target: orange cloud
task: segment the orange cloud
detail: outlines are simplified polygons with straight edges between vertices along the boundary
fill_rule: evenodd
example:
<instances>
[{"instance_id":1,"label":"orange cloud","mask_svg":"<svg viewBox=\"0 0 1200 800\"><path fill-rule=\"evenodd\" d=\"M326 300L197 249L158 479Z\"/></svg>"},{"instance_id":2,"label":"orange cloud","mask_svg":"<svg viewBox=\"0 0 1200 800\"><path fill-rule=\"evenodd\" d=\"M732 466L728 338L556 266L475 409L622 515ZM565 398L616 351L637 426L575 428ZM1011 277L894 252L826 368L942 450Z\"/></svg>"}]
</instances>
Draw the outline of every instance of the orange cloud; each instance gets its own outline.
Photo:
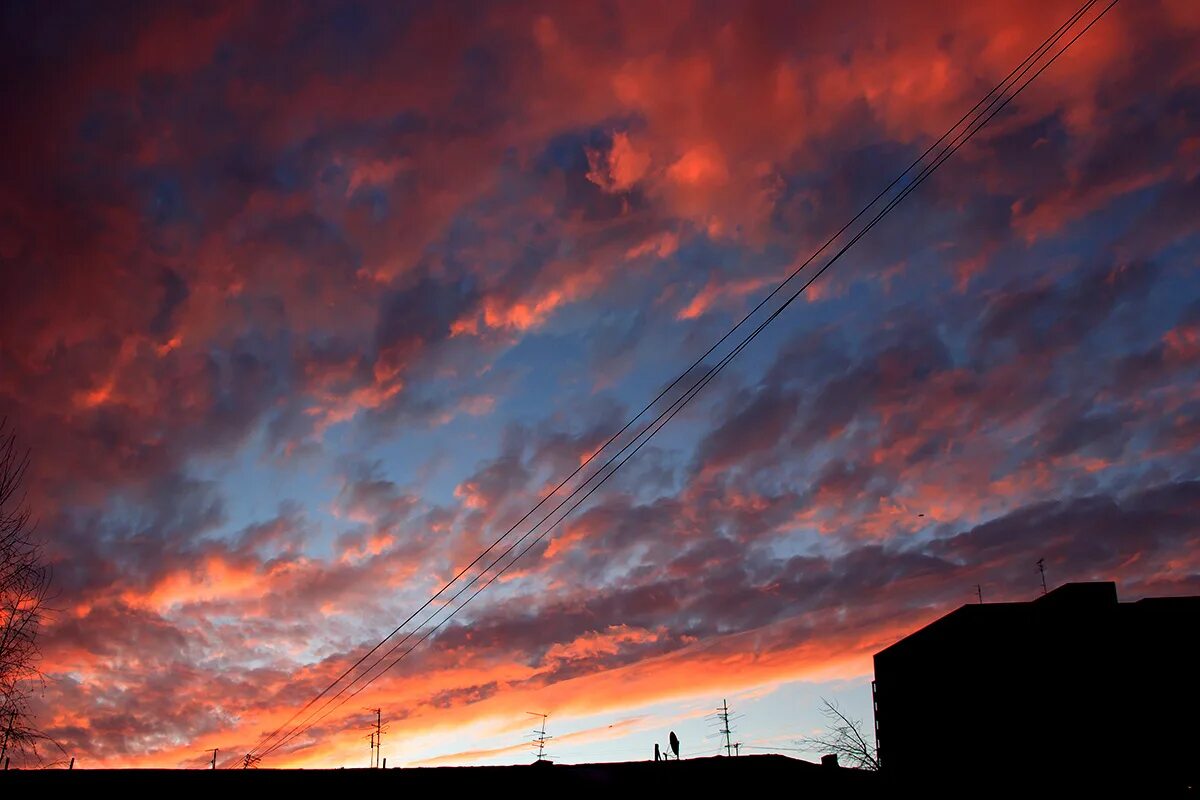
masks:
<instances>
[{"instance_id":1,"label":"orange cloud","mask_svg":"<svg viewBox=\"0 0 1200 800\"><path fill-rule=\"evenodd\" d=\"M676 314L677 320L693 319L702 315L723 301L738 300L761 289L774 280L767 278L753 278L724 282L710 281Z\"/></svg>"},{"instance_id":2,"label":"orange cloud","mask_svg":"<svg viewBox=\"0 0 1200 800\"><path fill-rule=\"evenodd\" d=\"M607 154L588 147L586 152L590 168L586 178L608 192L617 193L627 191L635 186L647 173L651 166L651 158L649 154L635 149L627 133L618 132L613 134L611 147Z\"/></svg>"},{"instance_id":3,"label":"orange cloud","mask_svg":"<svg viewBox=\"0 0 1200 800\"><path fill-rule=\"evenodd\" d=\"M712 186L723 186L729 179L729 171L724 158L719 149L713 143L690 148L666 170L668 178L677 183L687 187Z\"/></svg>"},{"instance_id":4,"label":"orange cloud","mask_svg":"<svg viewBox=\"0 0 1200 800\"><path fill-rule=\"evenodd\" d=\"M125 589L119 598L132 608L152 610L164 614L184 606L201 603L248 600L257 596L275 580L288 574L291 568L282 564L265 573L260 571L256 565L238 565L216 555L204 559L194 567L179 569L163 575L147 590Z\"/></svg>"},{"instance_id":5,"label":"orange cloud","mask_svg":"<svg viewBox=\"0 0 1200 800\"><path fill-rule=\"evenodd\" d=\"M637 644L657 641L658 634L642 629L631 628L625 625L608 626L603 632L593 632L585 634L566 644L556 644L547 651L546 656L547 660L581 660L590 659L600 655L616 654L625 644Z\"/></svg>"}]
</instances>

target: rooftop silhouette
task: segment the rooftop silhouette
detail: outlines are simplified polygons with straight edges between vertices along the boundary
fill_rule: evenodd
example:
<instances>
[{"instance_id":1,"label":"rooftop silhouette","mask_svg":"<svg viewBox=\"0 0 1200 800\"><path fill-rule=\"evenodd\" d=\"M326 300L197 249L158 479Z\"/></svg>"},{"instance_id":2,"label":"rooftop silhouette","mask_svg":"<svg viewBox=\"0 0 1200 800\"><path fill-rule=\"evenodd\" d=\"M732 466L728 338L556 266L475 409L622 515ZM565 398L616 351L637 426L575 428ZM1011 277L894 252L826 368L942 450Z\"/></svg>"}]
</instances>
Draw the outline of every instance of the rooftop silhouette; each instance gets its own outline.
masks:
<instances>
[{"instance_id":1,"label":"rooftop silhouette","mask_svg":"<svg viewBox=\"0 0 1200 800\"><path fill-rule=\"evenodd\" d=\"M1121 604L1113 582L1069 583L1033 601L964 605L875 655L874 705L881 769L892 779L907 782L980 781L1186 786L1196 783L1198 732L1194 636L1200 628L1200 597L1152 598Z\"/></svg>"},{"instance_id":2,"label":"rooftop silhouette","mask_svg":"<svg viewBox=\"0 0 1200 800\"><path fill-rule=\"evenodd\" d=\"M435 791L449 794L468 792L534 794L560 792L632 792L636 796L707 796L712 793L743 792L758 781L784 787L790 792L821 793L846 798L877 796L878 776L859 770L827 767L777 754L734 757L721 756L657 763L650 761L543 766L530 765L396 769L120 770L13 770L4 775L4 786L16 792L132 792L136 794L209 789L236 796L302 790L308 793L335 791L347 796L356 792L387 789L407 793Z\"/></svg>"}]
</instances>

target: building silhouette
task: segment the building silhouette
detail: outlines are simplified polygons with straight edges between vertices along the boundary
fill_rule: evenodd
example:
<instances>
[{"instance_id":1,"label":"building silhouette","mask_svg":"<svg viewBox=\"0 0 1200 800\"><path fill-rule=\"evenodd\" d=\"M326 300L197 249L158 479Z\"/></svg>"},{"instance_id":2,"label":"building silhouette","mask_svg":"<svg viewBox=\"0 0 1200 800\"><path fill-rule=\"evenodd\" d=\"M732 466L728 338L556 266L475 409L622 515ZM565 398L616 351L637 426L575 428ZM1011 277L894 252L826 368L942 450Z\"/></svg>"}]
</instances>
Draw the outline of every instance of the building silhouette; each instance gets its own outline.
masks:
<instances>
[{"instance_id":1,"label":"building silhouette","mask_svg":"<svg viewBox=\"0 0 1200 800\"><path fill-rule=\"evenodd\" d=\"M874 706L877 744L882 773L901 783L950 782L962 788L1019 784L1034 792L1038 781L1059 786L1196 786L1200 761L1200 696L1197 638L1200 633L1200 597L1153 598L1120 604L1114 582L1069 583L1031 602L966 604L875 655Z\"/></svg>"}]
</instances>

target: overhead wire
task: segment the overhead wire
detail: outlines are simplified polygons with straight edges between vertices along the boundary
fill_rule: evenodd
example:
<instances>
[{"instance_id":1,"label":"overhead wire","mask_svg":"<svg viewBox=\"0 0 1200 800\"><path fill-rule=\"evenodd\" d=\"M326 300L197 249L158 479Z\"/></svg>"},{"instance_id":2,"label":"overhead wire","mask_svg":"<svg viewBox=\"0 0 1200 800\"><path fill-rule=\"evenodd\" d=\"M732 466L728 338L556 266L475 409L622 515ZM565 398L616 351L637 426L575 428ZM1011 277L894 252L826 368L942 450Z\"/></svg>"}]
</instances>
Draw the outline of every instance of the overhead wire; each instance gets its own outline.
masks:
<instances>
[{"instance_id":1,"label":"overhead wire","mask_svg":"<svg viewBox=\"0 0 1200 800\"><path fill-rule=\"evenodd\" d=\"M490 585L497 578L506 571L520 558L541 540L555 526L581 503L585 499L601 485L634 454L659 430L665 425L668 420L672 417L696 395L722 368L734 357L755 337L775 318L803 292L816 278L833 264L845 252L878 222L884 216L897 204L922 182L930 174L947 158L973 136L984 125L997 113L1023 89L1029 83L1064 52L1067 48L1065 48L1057 54L1037 71L1032 78L1023 85L1012 95L1006 99L993 112L980 122L970 124L975 125L974 130L970 130L970 125L967 134L959 141L951 147L944 149L942 154L940 154L933 164L926 166L916 180L902 191L900 195L892 200L868 225L863 231L861 231L849 242L833 257L821 269L818 273L811 278L791 297L772 314L769 318L759 325L757 329L740 343L738 347L719 362L715 367L711 368L709 372L682 397L677 399L675 403L660 415L659 419L662 419L662 424L658 424L640 444L634 449L633 453L631 453L610 471L602 477L598 483L594 486L577 502L561 517L556 521L532 543L518 554L509 565L506 566L479 589L460 606L453 611L434 628L429 631L417 641L417 642L381 671L380 675L389 670L394 666L417 646L424 641L437 630L441 628L451 618L476 596ZM483 571L479 575L475 576L470 583L456 594L455 597L459 596L467 588L490 569L511 552L513 548L527 537L532 534L533 530L536 530L536 526L507 550ZM1068 48L1089 28L1100 18L1099 15L1082 31L1077 34L1067 46ZM640 436L652 427L658 422L657 418L653 423L645 429L638 435ZM1094 2L1085 3L1081 10L1084 11L1095 3ZM605 466L595 474L600 474L616 457L615 455ZM364 675L368 673L375 666L381 661L377 660L367 671ZM1101 13L1101 16L1110 8L1115 4L1115 0ZM356 696L365 686L365 685L354 692L350 697ZM628 448L637 438L635 437L621 452ZM380 676L378 675L368 681L366 685L368 685ZM393 653L404 640L388 652ZM431 621L437 612L435 611L434 615L427 619L425 624ZM328 714L326 712L319 717L318 722ZM278 748L278 744L263 753L273 750ZM1024 69L1020 71L1022 75L1028 68L1028 66ZM541 521L543 522L555 512L553 512ZM1077 20L1079 11L1077 14L1072 16ZM556 510L562 507L563 503L560 503ZM1063 27L1069 27L1069 23L1065 23ZM410 633L405 639L409 638L412 634ZM453 603L453 598L449 602ZM587 485L586 481L583 485ZM568 496L567 500L571 499ZM384 658L388 657L385 654ZM278 743L283 745L283 742ZM337 705L341 705L339 702ZM665 419L663 418L665 414Z\"/></svg>"},{"instance_id":2,"label":"overhead wire","mask_svg":"<svg viewBox=\"0 0 1200 800\"><path fill-rule=\"evenodd\" d=\"M1017 83L1099 0L1088 0L1066 21L888 185L701 356L549 493L401 624L272 733L261 738L252 753L262 748L260 755L270 754L308 730L395 666L516 563L629 460L754 339L836 261L973 136L1070 47L1117 3L1113 0L1076 35L1011 94L1005 97L1010 82ZM919 164L983 105L983 111L968 122L965 132L955 135L930 164L925 165L914 179L797 290L746 337L582 483L543 518L461 588L419 626L402 638L319 708L274 742L282 730L316 703L473 568L667 394L791 282L804 269L904 179ZM554 522L468 598L372 678L365 678L377 667L502 560L598 476L603 476ZM341 702L337 702L349 687L361 681L366 681ZM632 451L617 463L617 459L631 447Z\"/></svg>"}]
</instances>

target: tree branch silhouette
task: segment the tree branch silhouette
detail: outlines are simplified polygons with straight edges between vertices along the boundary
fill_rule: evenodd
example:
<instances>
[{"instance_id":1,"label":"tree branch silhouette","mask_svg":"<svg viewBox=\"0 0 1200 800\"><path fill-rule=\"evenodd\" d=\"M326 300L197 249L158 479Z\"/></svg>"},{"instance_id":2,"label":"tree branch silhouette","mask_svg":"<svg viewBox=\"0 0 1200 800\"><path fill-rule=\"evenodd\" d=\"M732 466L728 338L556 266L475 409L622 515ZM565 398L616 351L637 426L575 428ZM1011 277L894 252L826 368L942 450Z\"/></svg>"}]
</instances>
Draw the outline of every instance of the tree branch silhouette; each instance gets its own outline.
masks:
<instances>
[{"instance_id":1,"label":"tree branch silhouette","mask_svg":"<svg viewBox=\"0 0 1200 800\"><path fill-rule=\"evenodd\" d=\"M39 743L58 744L35 727L30 702L44 687L44 677L39 667L38 631L48 611L47 605L52 574L36 537L23 485L30 461L29 451L18 447L15 433L8 427L7 420L0 419L0 764L15 755L40 762Z\"/></svg>"},{"instance_id":2,"label":"tree branch silhouette","mask_svg":"<svg viewBox=\"0 0 1200 800\"><path fill-rule=\"evenodd\" d=\"M797 745L806 750L837 755L840 761L857 768L874 771L878 771L880 766L872 735L863 733L863 722L853 718L841 710L837 703L822 698L821 714L827 719L827 728L824 733L798 740Z\"/></svg>"}]
</instances>

